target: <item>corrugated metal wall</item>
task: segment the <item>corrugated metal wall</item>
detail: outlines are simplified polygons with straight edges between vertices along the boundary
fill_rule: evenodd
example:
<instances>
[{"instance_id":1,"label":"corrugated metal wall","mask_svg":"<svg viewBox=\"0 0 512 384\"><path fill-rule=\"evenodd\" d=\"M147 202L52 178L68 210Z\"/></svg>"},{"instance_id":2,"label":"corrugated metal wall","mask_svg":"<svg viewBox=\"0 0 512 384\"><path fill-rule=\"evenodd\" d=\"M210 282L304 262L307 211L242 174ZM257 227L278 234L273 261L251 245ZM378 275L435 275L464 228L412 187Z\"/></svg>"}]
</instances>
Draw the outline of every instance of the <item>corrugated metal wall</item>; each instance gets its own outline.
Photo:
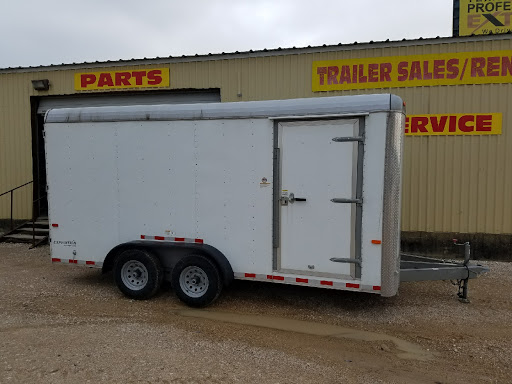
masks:
<instances>
[{"instance_id":1,"label":"corrugated metal wall","mask_svg":"<svg viewBox=\"0 0 512 384\"><path fill-rule=\"evenodd\" d=\"M311 70L313 61L422 54L501 50L512 50L511 38L498 36L494 39L464 38L424 42L419 41L389 44L367 44L363 46L333 47L331 52L288 51L284 54L270 53L266 56L261 53L248 57L229 56L207 60L190 58L177 62L169 59L171 74L171 89L199 89L220 88L222 101L239 101L392 92L406 99L408 114L465 113L503 112L503 134L499 136L441 136L407 137L405 141L405 159L403 193L403 230L410 231L512 234L512 135L509 131L512 127L512 117L509 111L512 100L512 84L469 85L341 91L313 93L311 89ZM74 93L73 76L75 72L84 72L83 68L77 67L46 72L0 73L0 159L1 165L0 192L32 179L30 111L30 96L35 95L29 80L48 78L53 86L47 94L61 95ZM18 216L30 216L31 189L20 196L16 210ZM0 201L0 217L5 217L8 203ZM139 66L131 65L114 69L133 69ZM163 67L160 60L154 67ZM151 67L147 61L143 68Z\"/></svg>"}]
</instances>

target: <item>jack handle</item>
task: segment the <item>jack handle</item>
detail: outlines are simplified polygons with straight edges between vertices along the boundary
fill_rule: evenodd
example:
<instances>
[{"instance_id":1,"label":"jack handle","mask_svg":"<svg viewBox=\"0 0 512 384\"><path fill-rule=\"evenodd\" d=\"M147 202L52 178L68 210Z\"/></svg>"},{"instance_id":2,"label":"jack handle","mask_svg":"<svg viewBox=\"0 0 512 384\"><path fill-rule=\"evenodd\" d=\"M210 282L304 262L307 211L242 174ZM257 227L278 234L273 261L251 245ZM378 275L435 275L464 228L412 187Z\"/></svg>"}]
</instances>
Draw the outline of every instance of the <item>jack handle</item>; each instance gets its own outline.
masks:
<instances>
[{"instance_id":1,"label":"jack handle","mask_svg":"<svg viewBox=\"0 0 512 384\"><path fill-rule=\"evenodd\" d=\"M457 239L452 239L454 245L457 246L464 246L464 266L468 265L470 259L471 253L470 246L470 242L460 243L459 244Z\"/></svg>"}]
</instances>

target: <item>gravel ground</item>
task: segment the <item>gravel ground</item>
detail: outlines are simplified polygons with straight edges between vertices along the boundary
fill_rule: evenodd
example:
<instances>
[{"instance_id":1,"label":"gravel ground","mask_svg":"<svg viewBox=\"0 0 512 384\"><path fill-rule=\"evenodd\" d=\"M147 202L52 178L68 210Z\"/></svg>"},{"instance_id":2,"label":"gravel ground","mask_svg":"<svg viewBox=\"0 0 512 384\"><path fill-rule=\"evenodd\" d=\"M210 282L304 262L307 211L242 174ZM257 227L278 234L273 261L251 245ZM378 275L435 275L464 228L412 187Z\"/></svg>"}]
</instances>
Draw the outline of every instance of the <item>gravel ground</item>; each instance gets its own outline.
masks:
<instances>
[{"instance_id":1,"label":"gravel ground","mask_svg":"<svg viewBox=\"0 0 512 384\"><path fill-rule=\"evenodd\" d=\"M385 299L374 295L251 282L235 282L208 310L190 310L178 301L167 286L151 301L133 301L122 296L114 284L112 275L84 267L50 264L48 246L29 251L26 245L0 243L0 383L46 382L51 383L121 382L178 383L324 383L512 383L512 324L512 263L486 262L492 272L470 282L470 304L460 304L455 297L456 289L447 282L403 283L398 297ZM404 355L404 348L417 352Z\"/></svg>"}]
</instances>

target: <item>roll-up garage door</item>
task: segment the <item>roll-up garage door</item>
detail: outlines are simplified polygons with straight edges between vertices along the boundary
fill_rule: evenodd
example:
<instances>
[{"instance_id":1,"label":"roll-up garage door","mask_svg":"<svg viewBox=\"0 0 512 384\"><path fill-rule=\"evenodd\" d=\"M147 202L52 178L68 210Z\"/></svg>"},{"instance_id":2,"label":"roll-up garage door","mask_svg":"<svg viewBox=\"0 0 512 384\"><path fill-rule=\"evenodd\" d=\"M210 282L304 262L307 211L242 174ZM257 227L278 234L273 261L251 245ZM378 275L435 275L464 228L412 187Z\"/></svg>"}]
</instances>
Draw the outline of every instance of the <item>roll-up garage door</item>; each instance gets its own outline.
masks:
<instances>
[{"instance_id":1,"label":"roll-up garage door","mask_svg":"<svg viewBox=\"0 0 512 384\"><path fill-rule=\"evenodd\" d=\"M94 94L44 97L40 99L39 105L37 111L38 114L44 114L47 110L57 108L95 107L102 106L118 106L141 105L170 104L186 104L197 103L220 102L220 89L213 89L211 90L185 91L161 92L144 92L116 94Z\"/></svg>"}]
</instances>

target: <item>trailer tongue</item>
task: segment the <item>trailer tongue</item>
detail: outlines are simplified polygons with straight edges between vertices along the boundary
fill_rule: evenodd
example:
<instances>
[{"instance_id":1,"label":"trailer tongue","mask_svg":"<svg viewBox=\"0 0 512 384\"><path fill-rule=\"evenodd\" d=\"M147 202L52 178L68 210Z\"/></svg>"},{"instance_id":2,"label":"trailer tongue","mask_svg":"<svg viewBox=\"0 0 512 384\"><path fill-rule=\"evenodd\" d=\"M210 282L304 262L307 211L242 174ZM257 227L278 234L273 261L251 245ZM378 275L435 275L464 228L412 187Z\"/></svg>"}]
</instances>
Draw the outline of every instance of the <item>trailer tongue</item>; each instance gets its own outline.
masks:
<instances>
[{"instance_id":1,"label":"trailer tongue","mask_svg":"<svg viewBox=\"0 0 512 384\"><path fill-rule=\"evenodd\" d=\"M405 253L400 254L400 282L446 280L455 280L459 288L458 296L461 302L469 303L468 294L468 287L469 279L477 278L481 273L489 272L489 268L483 265L470 263L470 243L458 244L454 241L455 245L464 246L464 260L462 263L449 260L440 259Z\"/></svg>"}]
</instances>

